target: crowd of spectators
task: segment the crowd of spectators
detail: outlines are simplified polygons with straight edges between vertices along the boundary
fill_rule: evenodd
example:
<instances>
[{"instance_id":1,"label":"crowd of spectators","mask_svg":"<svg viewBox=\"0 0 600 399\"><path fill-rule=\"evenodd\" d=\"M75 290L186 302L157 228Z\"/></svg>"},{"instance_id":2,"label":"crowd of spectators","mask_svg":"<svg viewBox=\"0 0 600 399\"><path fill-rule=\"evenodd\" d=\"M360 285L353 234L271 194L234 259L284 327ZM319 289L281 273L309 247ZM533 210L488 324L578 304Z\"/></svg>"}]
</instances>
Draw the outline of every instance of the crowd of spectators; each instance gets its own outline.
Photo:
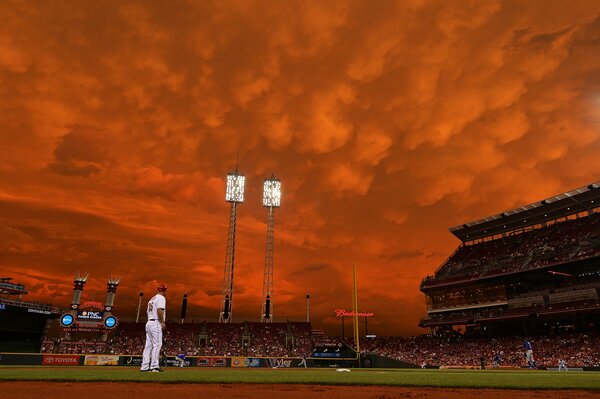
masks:
<instances>
[{"instance_id":1,"label":"crowd of spectators","mask_svg":"<svg viewBox=\"0 0 600 399\"><path fill-rule=\"evenodd\" d=\"M309 353L311 348L310 330L310 323L245 323L222 324L218 323L168 323L163 335L163 353L168 356L172 356L182 353L192 356L303 356ZM142 354L145 343L145 331L143 323L132 323L122 322L119 326L114 335L108 338L107 342L93 344L84 340L74 342L50 340L45 340L42 346L42 352L127 354Z\"/></svg>"},{"instance_id":2,"label":"crowd of spectators","mask_svg":"<svg viewBox=\"0 0 600 399\"><path fill-rule=\"evenodd\" d=\"M63 340L62 338L54 339L47 338L43 340L40 352L45 353L79 354L102 354L107 352L107 344L101 341L85 339L76 341Z\"/></svg>"},{"instance_id":3,"label":"crowd of spectators","mask_svg":"<svg viewBox=\"0 0 600 399\"><path fill-rule=\"evenodd\" d=\"M596 332L581 333L567 332L529 337L510 336L488 337L465 337L461 335L455 335L443 337L423 336L406 338L400 337L378 337L365 340L361 342L361 349L365 351L420 365L437 366L480 367L482 362L488 367L493 367L495 357L500 360L498 366L523 367L527 365L523 343L528 339L532 344L537 367L556 367L559 360L564 360L569 367L600 366L600 335Z\"/></svg>"},{"instance_id":4,"label":"crowd of spectators","mask_svg":"<svg viewBox=\"0 0 600 399\"><path fill-rule=\"evenodd\" d=\"M480 367L482 362L488 367L493 367L494 360L499 360L498 365L516 367L526 366L523 344L526 339L532 343L537 366L556 367L559 360L564 360L569 367L600 366L600 334L594 331L586 332L562 332L544 335L524 337L520 336L486 336L470 337L459 334L451 334L441 337L426 335L414 337L376 337L361 340L362 351L420 365L435 366ZM342 342L341 338L322 335L312 337L309 323L282 323L264 324L260 323L226 324L209 323L197 324L179 324L173 323L168 325L164 338L164 355L173 356L183 352L190 356L244 356L309 357L313 346ZM42 346L42 353L114 354L142 354L145 337L143 324L121 323L118 332L105 343L91 340L67 341L60 339L45 339ZM352 339L345 341L352 346Z\"/></svg>"},{"instance_id":5,"label":"crowd of spectators","mask_svg":"<svg viewBox=\"0 0 600 399\"><path fill-rule=\"evenodd\" d=\"M447 260L433 277L429 276L424 281L424 285L430 285L440 281L470 279L537 268L600 255L600 212L588 216L556 222L547 226L520 233L513 234L500 238L459 247L451 257Z\"/></svg>"}]
</instances>

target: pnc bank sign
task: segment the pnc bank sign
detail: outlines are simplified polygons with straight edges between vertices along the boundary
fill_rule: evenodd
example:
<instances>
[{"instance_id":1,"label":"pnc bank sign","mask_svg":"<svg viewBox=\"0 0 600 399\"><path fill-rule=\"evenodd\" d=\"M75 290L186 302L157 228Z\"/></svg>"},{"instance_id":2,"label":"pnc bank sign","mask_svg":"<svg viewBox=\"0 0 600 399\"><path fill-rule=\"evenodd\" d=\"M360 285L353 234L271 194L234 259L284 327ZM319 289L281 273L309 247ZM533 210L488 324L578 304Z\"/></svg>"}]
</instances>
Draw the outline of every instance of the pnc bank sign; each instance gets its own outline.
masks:
<instances>
[{"instance_id":1,"label":"pnc bank sign","mask_svg":"<svg viewBox=\"0 0 600 399\"><path fill-rule=\"evenodd\" d=\"M103 319L103 312L93 311L82 311L78 313L78 317L76 317L80 320L94 320L98 321Z\"/></svg>"},{"instance_id":2,"label":"pnc bank sign","mask_svg":"<svg viewBox=\"0 0 600 399\"><path fill-rule=\"evenodd\" d=\"M373 317L376 315L372 312L360 312L348 311L344 309L335 309L335 313L336 317L352 317L356 316L361 317Z\"/></svg>"}]
</instances>

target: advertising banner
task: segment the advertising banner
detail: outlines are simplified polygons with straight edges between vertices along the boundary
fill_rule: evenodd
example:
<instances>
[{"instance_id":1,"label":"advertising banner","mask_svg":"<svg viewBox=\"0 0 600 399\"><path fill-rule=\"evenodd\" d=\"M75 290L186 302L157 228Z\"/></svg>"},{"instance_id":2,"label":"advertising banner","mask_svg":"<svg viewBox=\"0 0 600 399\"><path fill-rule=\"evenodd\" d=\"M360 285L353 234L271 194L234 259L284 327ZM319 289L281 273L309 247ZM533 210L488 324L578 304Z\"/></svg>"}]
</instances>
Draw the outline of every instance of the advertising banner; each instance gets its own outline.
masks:
<instances>
[{"instance_id":1,"label":"advertising banner","mask_svg":"<svg viewBox=\"0 0 600 399\"><path fill-rule=\"evenodd\" d=\"M210 365L211 358L199 357L197 360L196 365L199 367L209 367Z\"/></svg>"},{"instance_id":2,"label":"advertising banner","mask_svg":"<svg viewBox=\"0 0 600 399\"><path fill-rule=\"evenodd\" d=\"M6 311L22 313L37 314L45 316L52 315L52 311L48 309L26 308L27 307L15 306L9 304L1 303L0 304L0 310L4 310Z\"/></svg>"},{"instance_id":3,"label":"advertising banner","mask_svg":"<svg viewBox=\"0 0 600 399\"><path fill-rule=\"evenodd\" d=\"M83 311L79 311L77 315L77 320L80 321L102 321L103 319L104 313L100 311L95 311L85 310Z\"/></svg>"},{"instance_id":4,"label":"advertising banner","mask_svg":"<svg viewBox=\"0 0 600 399\"><path fill-rule=\"evenodd\" d=\"M166 359L164 363L164 366L173 366L178 367L180 366L178 362L175 358L176 357L170 357ZM191 361L189 359L185 359L187 360L184 360L184 365L187 367L191 365Z\"/></svg>"},{"instance_id":5,"label":"advertising banner","mask_svg":"<svg viewBox=\"0 0 600 399\"><path fill-rule=\"evenodd\" d=\"M232 357L231 363L231 367L235 368L239 368L248 367L250 366L250 359L249 359L245 357Z\"/></svg>"},{"instance_id":6,"label":"advertising banner","mask_svg":"<svg viewBox=\"0 0 600 399\"><path fill-rule=\"evenodd\" d=\"M319 358L340 358L342 357L342 353L338 352L314 352L313 354L312 352L312 357Z\"/></svg>"},{"instance_id":7,"label":"advertising banner","mask_svg":"<svg viewBox=\"0 0 600 399\"><path fill-rule=\"evenodd\" d=\"M291 368L306 367L306 360L299 358L267 358L263 360L265 360L267 364L266 367L277 368Z\"/></svg>"},{"instance_id":8,"label":"advertising banner","mask_svg":"<svg viewBox=\"0 0 600 399\"><path fill-rule=\"evenodd\" d=\"M96 333L100 332L104 332L104 329L99 328L95 327L81 327L77 326L79 327L72 327L64 328L63 331L68 332L96 332Z\"/></svg>"},{"instance_id":9,"label":"advertising banner","mask_svg":"<svg viewBox=\"0 0 600 399\"><path fill-rule=\"evenodd\" d=\"M42 365L59 366L79 366L79 355L43 355L42 361Z\"/></svg>"},{"instance_id":10,"label":"advertising banner","mask_svg":"<svg viewBox=\"0 0 600 399\"><path fill-rule=\"evenodd\" d=\"M227 359L225 358L210 358L209 361L209 366L212 367L226 367L227 365Z\"/></svg>"},{"instance_id":11,"label":"advertising banner","mask_svg":"<svg viewBox=\"0 0 600 399\"><path fill-rule=\"evenodd\" d=\"M89 366L115 366L119 364L119 356L111 355L86 355L84 361L84 365Z\"/></svg>"},{"instance_id":12,"label":"advertising banner","mask_svg":"<svg viewBox=\"0 0 600 399\"><path fill-rule=\"evenodd\" d=\"M135 366L140 367L142 362L142 357L140 356L121 356L119 360L119 364L123 366Z\"/></svg>"}]
</instances>

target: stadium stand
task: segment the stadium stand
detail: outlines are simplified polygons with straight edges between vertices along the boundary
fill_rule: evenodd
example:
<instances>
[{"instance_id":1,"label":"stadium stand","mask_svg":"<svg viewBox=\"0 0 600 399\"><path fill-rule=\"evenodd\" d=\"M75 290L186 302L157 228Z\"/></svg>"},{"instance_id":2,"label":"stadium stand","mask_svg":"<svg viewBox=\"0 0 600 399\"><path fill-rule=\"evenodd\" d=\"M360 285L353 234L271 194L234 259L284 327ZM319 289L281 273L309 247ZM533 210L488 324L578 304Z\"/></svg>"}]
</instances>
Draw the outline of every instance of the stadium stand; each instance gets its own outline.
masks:
<instances>
[{"instance_id":1,"label":"stadium stand","mask_svg":"<svg viewBox=\"0 0 600 399\"><path fill-rule=\"evenodd\" d=\"M580 330L591 324L600 327L600 214L597 209L600 202L600 183L594 183L582 188L450 229L462 243L432 276L428 276L421 282L421 291L426 295L427 315L420 321L420 326L429 327L434 335L456 328L463 328L466 334L496 333L501 334L532 334L558 325L573 326Z\"/></svg>"},{"instance_id":2,"label":"stadium stand","mask_svg":"<svg viewBox=\"0 0 600 399\"><path fill-rule=\"evenodd\" d=\"M533 343L535 361L539 367L556 367L559 359L565 360L570 367L592 367L600 365L600 353L597 349L600 344L600 335L594 331L582 332L564 331L547 335L542 335L530 337L514 336L491 336L468 337L459 334L447 335L442 337L424 336L407 338L397 337L379 337L363 341L362 346L365 351L420 365L424 363L431 366L480 367L483 358L485 366L492 368L496 355L500 359L499 366L520 367L526 367L523 344L526 339Z\"/></svg>"},{"instance_id":3,"label":"stadium stand","mask_svg":"<svg viewBox=\"0 0 600 399\"><path fill-rule=\"evenodd\" d=\"M163 353L169 357L184 352L191 356L274 356L278 357L293 356L303 356L309 354L311 350L310 323L255 323L251 322L237 323L207 323L168 323L163 338ZM70 353L142 354L145 341L144 323L134 323L122 322L114 335L105 343L94 341L79 341L71 342L47 339L43 341L42 352Z\"/></svg>"}]
</instances>

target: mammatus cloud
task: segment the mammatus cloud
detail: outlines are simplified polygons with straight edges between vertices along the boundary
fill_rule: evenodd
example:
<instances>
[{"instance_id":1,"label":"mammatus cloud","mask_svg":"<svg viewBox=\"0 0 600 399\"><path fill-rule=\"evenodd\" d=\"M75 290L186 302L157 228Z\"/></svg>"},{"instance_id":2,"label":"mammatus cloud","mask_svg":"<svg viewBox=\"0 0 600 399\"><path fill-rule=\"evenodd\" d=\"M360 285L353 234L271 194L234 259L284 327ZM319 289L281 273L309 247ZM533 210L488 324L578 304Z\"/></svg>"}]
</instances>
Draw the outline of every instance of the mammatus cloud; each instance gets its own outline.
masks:
<instances>
[{"instance_id":1,"label":"mammatus cloud","mask_svg":"<svg viewBox=\"0 0 600 399\"><path fill-rule=\"evenodd\" d=\"M218 313L229 209L224 200L224 176L235 167L236 152L247 179L246 202L239 207L237 251L235 318L257 319L260 310L266 215L261 203L262 180L274 173L283 183L282 207L276 211L275 318L303 319L305 293L311 293L314 325L338 332L333 308L351 306L351 264L358 264L361 308L377 313L371 327L378 334L415 334L425 306L417 287L422 277L433 272L458 244L445 228L598 180L600 141L600 5L595 1L561 2L466 1L362 2L319 2L225 1L203 2L106 2L78 5L56 0L45 6L8 0L0 4L0 206L0 271L29 285L32 298L68 304L71 274L78 270L92 272L88 295L102 295L103 281L111 273L123 276L116 304L125 315L134 313L139 290L150 291L158 280L170 283L172 315L183 292L190 294L190 315L214 320Z\"/></svg>"}]
</instances>

